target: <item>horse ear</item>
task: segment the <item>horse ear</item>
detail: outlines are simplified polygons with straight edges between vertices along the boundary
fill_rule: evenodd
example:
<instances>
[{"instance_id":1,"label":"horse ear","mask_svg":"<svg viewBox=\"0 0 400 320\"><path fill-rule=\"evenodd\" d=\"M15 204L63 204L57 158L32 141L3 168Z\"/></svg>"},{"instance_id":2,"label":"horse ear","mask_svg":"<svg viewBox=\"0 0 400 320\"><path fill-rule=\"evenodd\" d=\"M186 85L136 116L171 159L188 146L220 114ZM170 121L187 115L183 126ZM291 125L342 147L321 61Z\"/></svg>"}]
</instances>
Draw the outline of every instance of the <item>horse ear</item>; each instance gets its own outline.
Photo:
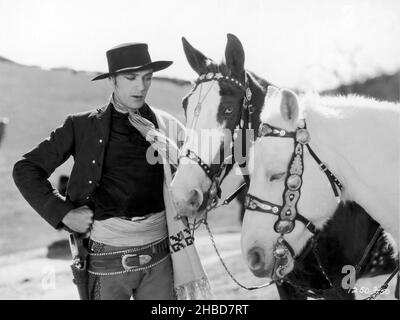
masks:
<instances>
[{"instance_id":1,"label":"horse ear","mask_svg":"<svg viewBox=\"0 0 400 320\"><path fill-rule=\"evenodd\" d=\"M244 70L244 64L245 56L243 47L239 39L235 35L231 34L227 34L227 43L225 51L225 58L227 66L235 75L241 76Z\"/></svg>"},{"instance_id":2,"label":"horse ear","mask_svg":"<svg viewBox=\"0 0 400 320\"><path fill-rule=\"evenodd\" d=\"M281 92L282 96L280 108L283 119L292 123L296 121L298 117L299 113L299 108L297 96L293 91L286 89L282 89Z\"/></svg>"},{"instance_id":3,"label":"horse ear","mask_svg":"<svg viewBox=\"0 0 400 320\"><path fill-rule=\"evenodd\" d=\"M209 65L212 61L203 54L198 50L193 47L192 46L185 38L186 37L182 37L182 42L184 51L187 59L190 65L194 71L200 75L201 74L206 72L207 70L207 65Z\"/></svg>"}]
</instances>

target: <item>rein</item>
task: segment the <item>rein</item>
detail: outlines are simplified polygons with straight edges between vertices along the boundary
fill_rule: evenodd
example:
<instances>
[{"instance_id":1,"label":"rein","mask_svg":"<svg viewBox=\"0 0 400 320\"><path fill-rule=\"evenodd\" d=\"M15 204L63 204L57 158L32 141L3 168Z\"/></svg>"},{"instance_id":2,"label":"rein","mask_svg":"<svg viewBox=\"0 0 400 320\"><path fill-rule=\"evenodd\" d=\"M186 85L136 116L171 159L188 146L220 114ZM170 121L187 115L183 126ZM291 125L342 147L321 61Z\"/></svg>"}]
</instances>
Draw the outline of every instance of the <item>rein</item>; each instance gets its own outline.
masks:
<instances>
[{"instance_id":1,"label":"rein","mask_svg":"<svg viewBox=\"0 0 400 320\"><path fill-rule=\"evenodd\" d=\"M228 268L221 255L216 245L214 237L207 220L207 215L210 210L207 210L205 218L201 220L201 223L204 223L215 251L223 267L232 280L239 286L244 289L250 291L265 288L277 282L273 280L261 285L248 287L239 282L233 275ZM216 205L213 209L215 209L222 206L227 205L241 192L246 188L246 183L243 183L230 195L223 200L220 204Z\"/></svg>"}]
</instances>

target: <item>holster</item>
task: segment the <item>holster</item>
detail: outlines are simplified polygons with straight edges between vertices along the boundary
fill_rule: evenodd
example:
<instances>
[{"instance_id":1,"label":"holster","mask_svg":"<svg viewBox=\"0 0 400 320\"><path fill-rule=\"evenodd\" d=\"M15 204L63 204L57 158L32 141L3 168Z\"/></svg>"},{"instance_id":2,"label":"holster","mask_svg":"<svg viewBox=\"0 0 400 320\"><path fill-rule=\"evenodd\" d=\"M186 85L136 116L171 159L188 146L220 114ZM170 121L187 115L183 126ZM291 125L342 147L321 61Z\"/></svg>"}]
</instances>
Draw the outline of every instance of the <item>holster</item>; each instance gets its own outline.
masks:
<instances>
[{"instance_id":1,"label":"holster","mask_svg":"<svg viewBox=\"0 0 400 320\"><path fill-rule=\"evenodd\" d=\"M84 238L80 235L76 233L70 233L69 238L72 257L73 261L71 267L73 278L73 282L77 287L80 300L90 300L89 293L88 283L89 277L87 268L88 248L88 239Z\"/></svg>"}]
</instances>

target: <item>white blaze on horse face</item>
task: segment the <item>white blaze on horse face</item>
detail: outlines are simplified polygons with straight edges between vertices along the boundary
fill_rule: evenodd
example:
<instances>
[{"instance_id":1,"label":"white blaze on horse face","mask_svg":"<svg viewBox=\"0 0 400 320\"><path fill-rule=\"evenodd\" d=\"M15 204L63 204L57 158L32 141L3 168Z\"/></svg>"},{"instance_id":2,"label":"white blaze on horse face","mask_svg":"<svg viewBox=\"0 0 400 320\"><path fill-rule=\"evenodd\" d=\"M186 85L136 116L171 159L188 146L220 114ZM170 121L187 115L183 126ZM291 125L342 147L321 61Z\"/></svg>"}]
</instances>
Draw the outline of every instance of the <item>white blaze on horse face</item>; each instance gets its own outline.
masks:
<instances>
[{"instance_id":1,"label":"white blaze on horse face","mask_svg":"<svg viewBox=\"0 0 400 320\"><path fill-rule=\"evenodd\" d=\"M221 97L219 93L220 89L218 81L211 81L200 84L189 98L186 113L187 121L186 125L187 131L187 138L182 150L183 154L187 150L191 150L201 158L207 165L214 164L219 164L220 159L219 154L221 144L229 145L230 141L230 131L224 129L225 123L218 123L217 118L218 108ZM187 204L192 191L196 190L202 193L207 192L211 184L210 180L200 166L195 162L185 157L180 159L180 163L171 186L174 200L177 205L178 210L185 212L190 211Z\"/></svg>"}]
</instances>

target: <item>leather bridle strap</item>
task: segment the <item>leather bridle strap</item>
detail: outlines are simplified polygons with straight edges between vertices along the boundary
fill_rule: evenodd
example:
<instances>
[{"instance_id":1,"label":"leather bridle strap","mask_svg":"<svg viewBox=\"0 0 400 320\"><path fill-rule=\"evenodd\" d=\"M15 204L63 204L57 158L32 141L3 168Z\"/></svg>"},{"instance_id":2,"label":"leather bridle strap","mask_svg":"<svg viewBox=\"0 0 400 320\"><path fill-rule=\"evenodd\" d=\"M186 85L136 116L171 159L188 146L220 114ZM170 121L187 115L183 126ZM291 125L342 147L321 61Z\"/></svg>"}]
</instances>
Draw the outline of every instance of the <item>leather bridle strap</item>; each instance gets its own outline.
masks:
<instances>
[{"instance_id":1,"label":"leather bridle strap","mask_svg":"<svg viewBox=\"0 0 400 320\"><path fill-rule=\"evenodd\" d=\"M297 139L299 135L298 132L302 132L306 131L305 119L300 122L302 122L302 126L294 132L290 132L283 129L277 128L265 123L261 123L259 128L258 135L260 137L264 137L268 136L286 138L292 138ZM328 179L331 185L333 191L336 198L339 198L339 193L337 189L342 190L343 186L334 174L330 171L325 163L320 160L320 159L312 149L309 143L303 143L307 148L310 154L314 159L317 163L322 171L324 172Z\"/></svg>"},{"instance_id":2,"label":"leather bridle strap","mask_svg":"<svg viewBox=\"0 0 400 320\"><path fill-rule=\"evenodd\" d=\"M213 176L211 173L211 169L196 153L189 149L187 149L185 154L183 156L188 158L193 161L197 163L201 168L210 180L212 181L214 177Z\"/></svg>"},{"instance_id":3,"label":"leather bridle strap","mask_svg":"<svg viewBox=\"0 0 400 320\"><path fill-rule=\"evenodd\" d=\"M279 217L282 206L277 205L267 201L261 199L250 194L247 194L245 200L245 206L248 210L255 211L272 214ZM316 226L309 220L299 213L297 213L295 219L303 223L308 230L313 234L316 234L317 230Z\"/></svg>"},{"instance_id":4,"label":"leather bridle strap","mask_svg":"<svg viewBox=\"0 0 400 320\"><path fill-rule=\"evenodd\" d=\"M328 168L326 164L321 161L311 148L309 144L305 144L308 150L311 155L315 160L319 166L321 170L325 173L331 185L331 186L336 198L339 198L339 193L337 189L342 190L342 185L338 179L336 177Z\"/></svg>"}]
</instances>

